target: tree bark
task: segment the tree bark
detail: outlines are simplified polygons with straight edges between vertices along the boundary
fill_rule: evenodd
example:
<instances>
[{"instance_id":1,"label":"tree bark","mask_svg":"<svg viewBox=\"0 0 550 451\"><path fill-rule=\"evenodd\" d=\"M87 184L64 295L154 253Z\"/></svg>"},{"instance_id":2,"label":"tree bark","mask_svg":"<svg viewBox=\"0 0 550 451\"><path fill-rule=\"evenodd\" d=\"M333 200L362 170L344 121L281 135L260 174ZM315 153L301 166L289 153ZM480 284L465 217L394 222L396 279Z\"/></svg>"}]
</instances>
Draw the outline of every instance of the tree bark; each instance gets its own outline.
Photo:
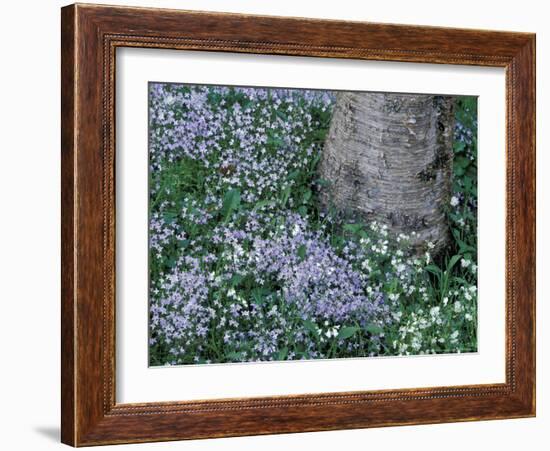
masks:
<instances>
[{"instance_id":1,"label":"tree bark","mask_svg":"<svg viewBox=\"0 0 550 451\"><path fill-rule=\"evenodd\" d=\"M418 252L423 251L429 242L434 243L434 252L440 251L448 242L448 227L444 207L449 204L451 191L453 154L452 145L454 126L454 98L447 96L406 94L341 92L337 95L337 99L319 168L321 177L329 181L329 186L321 191L321 199L325 206L332 205L369 221L374 220L389 227L394 234L404 233L409 235L411 244Z\"/></svg>"}]
</instances>

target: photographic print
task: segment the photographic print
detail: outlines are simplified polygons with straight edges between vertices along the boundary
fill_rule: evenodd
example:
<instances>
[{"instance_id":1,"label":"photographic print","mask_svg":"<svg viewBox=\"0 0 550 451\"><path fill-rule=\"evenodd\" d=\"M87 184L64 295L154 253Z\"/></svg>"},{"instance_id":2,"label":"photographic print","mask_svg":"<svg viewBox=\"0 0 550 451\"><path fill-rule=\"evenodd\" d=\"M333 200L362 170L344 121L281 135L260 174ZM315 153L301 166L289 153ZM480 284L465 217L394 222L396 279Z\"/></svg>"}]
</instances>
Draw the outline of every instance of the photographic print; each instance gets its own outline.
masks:
<instances>
[{"instance_id":1,"label":"photographic print","mask_svg":"<svg viewBox=\"0 0 550 451\"><path fill-rule=\"evenodd\" d=\"M477 352L477 97L434 94L330 91L280 88L198 85L152 82L148 84L149 120L149 366L157 366L460 353Z\"/></svg>"}]
</instances>

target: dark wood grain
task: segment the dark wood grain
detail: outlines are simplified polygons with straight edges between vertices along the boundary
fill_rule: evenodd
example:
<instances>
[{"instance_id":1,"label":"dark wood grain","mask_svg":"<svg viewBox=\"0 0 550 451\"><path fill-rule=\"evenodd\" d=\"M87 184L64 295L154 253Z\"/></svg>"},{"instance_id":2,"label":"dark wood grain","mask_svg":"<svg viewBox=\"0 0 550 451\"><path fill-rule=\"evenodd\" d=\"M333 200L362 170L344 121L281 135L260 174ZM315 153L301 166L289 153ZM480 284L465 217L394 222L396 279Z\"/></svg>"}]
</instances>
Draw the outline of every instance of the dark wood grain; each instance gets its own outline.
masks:
<instances>
[{"instance_id":1,"label":"dark wood grain","mask_svg":"<svg viewBox=\"0 0 550 451\"><path fill-rule=\"evenodd\" d=\"M74 436L75 408L76 404L74 375L75 355L74 351L76 341L74 323L76 312L74 308L74 271L75 267L74 252L75 238L74 231L74 198L75 194L74 183L74 163L75 149L74 140L75 122L74 118L75 112L74 104L75 96L74 88L75 84L75 62L74 53L75 47L74 8L66 8L62 11L61 46L61 110L62 114L61 143L61 257L62 264L61 271L61 300L62 304L61 313L61 384L62 388L61 407L61 438L64 443L77 443Z\"/></svg>"},{"instance_id":2,"label":"dark wood grain","mask_svg":"<svg viewBox=\"0 0 550 451\"><path fill-rule=\"evenodd\" d=\"M86 5L72 5L62 9L62 373L62 441L73 446L339 429L533 416L535 412L535 39L533 34L366 23ZM308 56L505 67L506 71L507 120L506 233L506 380L504 384L376 391L202 401L186 401L140 404L116 404L115 393L115 181L114 99L116 48L125 46Z\"/></svg>"}]
</instances>

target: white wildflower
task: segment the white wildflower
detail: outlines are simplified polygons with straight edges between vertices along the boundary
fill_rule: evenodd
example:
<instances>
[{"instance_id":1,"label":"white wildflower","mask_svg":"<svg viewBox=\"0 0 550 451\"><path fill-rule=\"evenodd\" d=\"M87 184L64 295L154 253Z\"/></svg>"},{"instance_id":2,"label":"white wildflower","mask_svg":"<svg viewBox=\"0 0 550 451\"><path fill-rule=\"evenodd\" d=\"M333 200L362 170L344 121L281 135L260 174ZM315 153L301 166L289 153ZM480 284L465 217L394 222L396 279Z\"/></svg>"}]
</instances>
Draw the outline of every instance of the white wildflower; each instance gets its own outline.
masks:
<instances>
[{"instance_id":1,"label":"white wildflower","mask_svg":"<svg viewBox=\"0 0 550 451\"><path fill-rule=\"evenodd\" d=\"M458 341L458 337L459 333L458 331L454 331L450 336L450 340L453 344L457 342Z\"/></svg>"}]
</instances>

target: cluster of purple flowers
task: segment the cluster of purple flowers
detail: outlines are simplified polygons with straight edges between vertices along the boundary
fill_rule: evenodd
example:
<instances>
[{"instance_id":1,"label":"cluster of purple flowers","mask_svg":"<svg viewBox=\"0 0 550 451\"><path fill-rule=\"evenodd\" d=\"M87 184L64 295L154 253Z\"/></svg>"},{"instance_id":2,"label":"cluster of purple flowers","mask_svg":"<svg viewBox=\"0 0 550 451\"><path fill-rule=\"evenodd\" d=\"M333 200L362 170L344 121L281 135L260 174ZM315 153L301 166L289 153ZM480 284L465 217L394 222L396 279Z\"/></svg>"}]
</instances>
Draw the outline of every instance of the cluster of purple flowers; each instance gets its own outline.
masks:
<instances>
[{"instance_id":1,"label":"cluster of purple flowers","mask_svg":"<svg viewBox=\"0 0 550 451\"><path fill-rule=\"evenodd\" d=\"M188 159L200 162L206 172L204 181L207 194L215 198L232 187L239 189L244 200L251 202L274 195L292 183L286 179L290 172L303 170L311 163L312 155L319 150L319 142L307 138L320 126L312 114L312 109L317 108L324 112L332 107L335 98L330 92L283 89L235 88L208 86L186 86L155 83L150 86L150 162L152 174L159 173L169 164ZM152 192L166 188L153 178Z\"/></svg>"},{"instance_id":2,"label":"cluster of purple flowers","mask_svg":"<svg viewBox=\"0 0 550 451\"><path fill-rule=\"evenodd\" d=\"M351 323L355 321L365 324L372 321L373 317L384 307L383 296L379 293L369 297L366 291L369 282L365 274L355 270L347 260L337 255L321 232L310 232L307 221L298 214L290 214L283 218L276 232L266 238L259 236L254 238L244 261L246 269L260 275L256 279L261 284L264 278L272 277L281 285L284 298L289 302L297 305L303 318L315 318L321 320L329 320L335 323Z\"/></svg>"},{"instance_id":3,"label":"cluster of purple flowers","mask_svg":"<svg viewBox=\"0 0 550 451\"><path fill-rule=\"evenodd\" d=\"M380 292L369 289L369 282L365 274L354 269L349 261L337 255L321 231L311 231L306 220L294 212L275 217L271 214L249 212L239 227L234 223L216 226L211 243L211 252L197 257L181 257L173 271L166 275L154 295L151 310L151 326L153 335L169 346L169 364L184 363L204 354L217 356L214 349L207 349L209 341L207 337L220 339L225 348L216 359L240 361L279 359L281 349L301 349L300 356L291 350L284 358L317 358L330 357L330 330L345 324L363 327L375 324L384 325L390 318L389 306ZM356 344L339 341L343 352L352 355ZM380 337L371 337L375 342Z\"/></svg>"}]
</instances>

